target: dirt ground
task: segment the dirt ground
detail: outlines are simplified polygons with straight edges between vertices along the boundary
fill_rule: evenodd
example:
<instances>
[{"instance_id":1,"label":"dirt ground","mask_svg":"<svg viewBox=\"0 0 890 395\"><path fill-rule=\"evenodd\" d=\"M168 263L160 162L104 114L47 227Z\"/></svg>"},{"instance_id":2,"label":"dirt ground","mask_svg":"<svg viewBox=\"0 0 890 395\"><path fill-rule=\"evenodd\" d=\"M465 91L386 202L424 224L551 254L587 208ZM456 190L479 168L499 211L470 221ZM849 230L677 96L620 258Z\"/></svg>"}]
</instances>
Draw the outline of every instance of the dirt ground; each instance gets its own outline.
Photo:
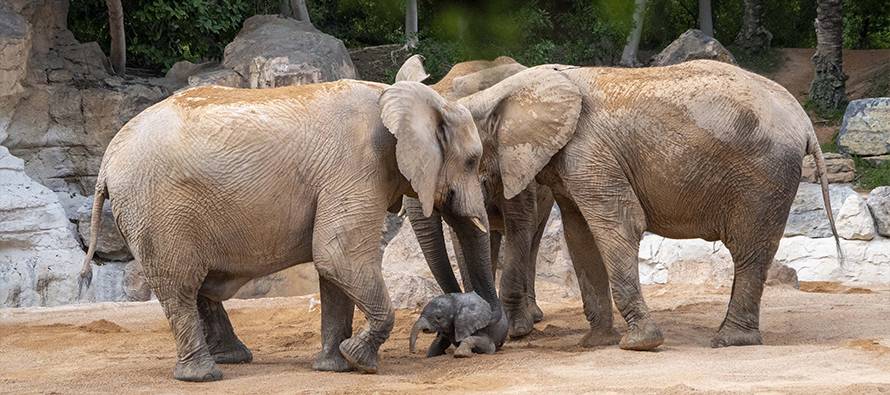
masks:
<instances>
[{"instance_id":1,"label":"dirt ground","mask_svg":"<svg viewBox=\"0 0 890 395\"><path fill-rule=\"evenodd\" d=\"M458 359L446 356L429 359L408 352L408 331L417 312L398 311L395 331L382 348L379 375L314 372L309 366L319 346L320 311L312 296L229 301L225 303L237 332L254 353L254 363L243 365L221 365L225 380L212 383L184 383L173 380L174 344L158 303L108 303L47 308L0 309L0 393L278 393L319 392L348 393L457 392L607 392L682 393L691 392L890 393L890 290L845 287L829 283L806 283L800 291L789 288L767 288L761 320L765 346L712 349L707 346L725 311L729 290L725 288L667 286L647 286L644 293L667 339L658 352L631 352L612 347L585 350L577 345L586 328L579 300L551 298L560 302L541 302L546 316L529 338L508 343L497 355ZM431 340L431 334L420 338L424 346Z\"/></svg>"}]
</instances>

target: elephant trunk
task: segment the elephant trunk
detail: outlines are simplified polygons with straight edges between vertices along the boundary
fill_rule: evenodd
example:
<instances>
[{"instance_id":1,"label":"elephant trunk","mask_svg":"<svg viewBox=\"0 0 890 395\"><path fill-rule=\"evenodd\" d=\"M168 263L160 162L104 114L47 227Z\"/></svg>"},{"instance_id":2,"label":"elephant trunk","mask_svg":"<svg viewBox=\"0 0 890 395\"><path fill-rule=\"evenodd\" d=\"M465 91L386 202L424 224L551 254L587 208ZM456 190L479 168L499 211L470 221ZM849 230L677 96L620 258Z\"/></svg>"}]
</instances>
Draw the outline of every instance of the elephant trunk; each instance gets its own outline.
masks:
<instances>
[{"instance_id":1,"label":"elephant trunk","mask_svg":"<svg viewBox=\"0 0 890 395\"><path fill-rule=\"evenodd\" d=\"M490 238L488 233L478 228L470 218L458 217L449 219L449 223L455 230L462 249L467 266L469 279L475 292L485 300L490 305L492 313L492 322L484 330L498 347L503 344L507 336L508 328L506 317L496 291L492 271ZM488 228L487 218L486 216L484 226Z\"/></svg>"},{"instance_id":2,"label":"elephant trunk","mask_svg":"<svg viewBox=\"0 0 890 395\"><path fill-rule=\"evenodd\" d=\"M434 212L429 218L424 216L420 202L416 198L404 197L403 206L408 216L413 229L424 256L437 282L444 293L460 293L461 289L456 279L449 260L445 243L441 217Z\"/></svg>"},{"instance_id":3,"label":"elephant trunk","mask_svg":"<svg viewBox=\"0 0 890 395\"><path fill-rule=\"evenodd\" d=\"M415 323L411 330L409 342L409 349L411 354L415 353L417 336L421 331L430 332L434 331L434 330L429 322L425 317L421 316Z\"/></svg>"}]
</instances>

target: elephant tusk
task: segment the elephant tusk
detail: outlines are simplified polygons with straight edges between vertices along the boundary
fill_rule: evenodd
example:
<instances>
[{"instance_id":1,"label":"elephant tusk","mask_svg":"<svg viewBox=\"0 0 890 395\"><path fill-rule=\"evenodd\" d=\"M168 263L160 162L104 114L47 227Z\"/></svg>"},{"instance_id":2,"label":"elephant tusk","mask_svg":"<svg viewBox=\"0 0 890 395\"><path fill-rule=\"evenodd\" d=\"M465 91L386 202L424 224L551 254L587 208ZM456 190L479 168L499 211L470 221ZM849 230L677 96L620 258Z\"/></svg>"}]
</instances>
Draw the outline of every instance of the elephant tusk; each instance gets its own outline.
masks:
<instances>
[{"instance_id":1,"label":"elephant tusk","mask_svg":"<svg viewBox=\"0 0 890 395\"><path fill-rule=\"evenodd\" d=\"M473 217L472 216L471 221L481 232L486 233L488 232L485 226L478 217Z\"/></svg>"}]
</instances>

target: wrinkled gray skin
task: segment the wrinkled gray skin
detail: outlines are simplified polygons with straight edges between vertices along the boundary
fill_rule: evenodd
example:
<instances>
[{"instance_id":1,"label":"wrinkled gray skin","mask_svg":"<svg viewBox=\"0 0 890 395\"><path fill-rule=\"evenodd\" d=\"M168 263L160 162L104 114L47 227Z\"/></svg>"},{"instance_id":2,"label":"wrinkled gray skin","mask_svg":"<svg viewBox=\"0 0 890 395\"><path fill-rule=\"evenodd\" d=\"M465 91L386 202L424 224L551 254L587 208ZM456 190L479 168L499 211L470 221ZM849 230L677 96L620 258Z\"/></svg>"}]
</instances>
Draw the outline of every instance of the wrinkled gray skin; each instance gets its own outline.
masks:
<instances>
[{"instance_id":1,"label":"wrinkled gray skin","mask_svg":"<svg viewBox=\"0 0 890 395\"><path fill-rule=\"evenodd\" d=\"M115 220L167 315L178 348L174 377L186 381L220 380L222 374L215 364L251 362L252 354L236 336L221 302L231 297L245 282L301 263L312 262L318 271L322 304L322 348L313 365L316 370L377 372L379 346L388 338L395 317L382 275L378 232L387 210L398 210L403 195L418 197L425 215L435 210L449 214L467 235L485 235L485 212L477 168L483 147L467 108L446 100L421 83L401 82L391 86L343 79L338 82L257 90L205 87L184 90L145 110L127 123L109 144L98 176L92 220L92 236L82 276L88 285L103 199L111 198ZM355 305L365 314L369 325L353 337L352 319Z\"/></svg>"},{"instance_id":2,"label":"wrinkled gray skin","mask_svg":"<svg viewBox=\"0 0 890 395\"><path fill-rule=\"evenodd\" d=\"M461 232L453 231L452 237L458 265L463 275L463 290L473 291L473 269L485 264L482 260L489 255L492 277L497 270L501 243L505 243L505 257L499 287L500 299L508 321L510 337L523 337L532 331L534 322L543 320L543 313L536 303L534 286L536 257L541 238L554 201L549 189L534 182L512 199L504 198L497 149L492 138L484 148L480 169L490 228L490 236L465 242L466 237L461 238ZM445 246L442 223L443 219L451 225L453 221L436 213L428 218L424 216L416 199L405 198L404 206L428 264L444 293L462 292L454 275ZM446 98L458 99L488 88L526 68L508 57L500 57L492 61L473 61L460 63L454 66L445 77L431 87ZM402 75L427 77L420 62L415 57L399 70ZM503 342L502 333L494 333L494 338L499 345ZM468 268L466 261L476 262Z\"/></svg>"},{"instance_id":3,"label":"wrinkled gray skin","mask_svg":"<svg viewBox=\"0 0 890 395\"><path fill-rule=\"evenodd\" d=\"M482 335L477 332L489 324L491 317L491 306L475 292L467 293L451 293L439 296L431 300L422 311L411 332L409 343L410 351L414 354L417 337L420 332L437 334L436 338L428 348L427 357L432 357L445 354L446 350L453 344L457 347L453 357L468 357L475 353L493 354L497 349L493 341L486 335Z\"/></svg>"},{"instance_id":4,"label":"wrinkled gray skin","mask_svg":"<svg viewBox=\"0 0 890 395\"><path fill-rule=\"evenodd\" d=\"M585 313L591 326L587 344L613 342L611 296L629 327L619 346L631 350L652 350L664 342L640 291L638 260L639 241L645 231L676 239L697 238L725 243L736 265L732 293L726 316L711 344L715 347L761 344L759 308L766 272L776 252L799 183L801 164L806 153L815 157L828 216L839 253L840 248L831 213L824 162L812 125L797 100L778 84L734 66L715 61L699 60L672 66L640 69L584 68L555 65L541 66L522 71L483 91L461 99L473 115L485 148L497 140L502 178L529 169L505 164L504 157L517 145L534 147L534 153L551 159L536 174L536 181L551 188L562 214L566 240L582 290ZM561 78L548 78L551 90L564 96L537 96L539 108L506 112L496 98L519 85L542 84L541 70L560 71ZM535 137L516 135L515 129L554 115L562 114L573 127L543 130ZM505 184L504 197L509 200L521 191ZM573 92L565 87L566 82L577 89Z\"/></svg>"}]
</instances>

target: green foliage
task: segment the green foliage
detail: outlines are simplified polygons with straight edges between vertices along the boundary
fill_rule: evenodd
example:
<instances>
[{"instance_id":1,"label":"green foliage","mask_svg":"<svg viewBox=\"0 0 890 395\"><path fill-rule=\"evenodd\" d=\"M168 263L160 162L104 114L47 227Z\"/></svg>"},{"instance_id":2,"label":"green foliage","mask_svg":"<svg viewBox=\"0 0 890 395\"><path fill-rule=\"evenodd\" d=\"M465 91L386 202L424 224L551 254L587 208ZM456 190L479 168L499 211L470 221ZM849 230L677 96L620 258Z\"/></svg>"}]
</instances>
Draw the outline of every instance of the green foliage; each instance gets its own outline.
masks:
<instances>
[{"instance_id":1,"label":"green foliage","mask_svg":"<svg viewBox=\"0 0 890 395\"><path fill-rule=\"evenodd\" d=\"M823 120L828 122L829 124L838 125L843 118L846 106L845 102L836 109L824 109L808 98L803 104L803 108L807 111L812 113Z\"/></svg>"},{"instance_id":2,"label":"green foliage","mask_svg":"<svg viewBox=\"0 0 890 395\"><path fill-rule=\"evenodd\" d=\"M865 160L859 157L853 156L857 177L857 184L860 188L869 190L881 186L890 185L890 161L886 161L880 165L876 166Z\"/></svg>"},{"instance_id":3,"label":"green foliage","mask_svg":"<svg viewBox=\"0 0 890 395\"><path fill-rule=\"evenodd\" d=\"M419 23L422 42L419 49L437 69L460 61L508 55L525 64L558 63L585 65L610 65L617 61L632 23L634 2L630 0L418 0ZM225 45L236 35L244 20L253 15L279 13L279 0L123 0L129 65L161 71L182 58L194 61L220 58ZM311 18L316 27L343 40L348 48L404 42L404 0L307 0ZM773 35L772 47L812 47L816 44L813 23L817 10L813 0L765 0L764 24ZM698 0L648 0L640 51L659 51L686 30L697 26ZM847 0L845 4L845 45L850 48L890 48L890 3L885 0ZM70 4L69 26L80 41L98 41L107 52L109 42L106 7L104 0L76 0ZM712 0L715 37L725 45L731 45L741 27L744 0ZM768 69L777 65L769 53L749 60L751 70Z\"/></svg>"},{"instance_id":4,"label":"green foliage","mask_svg":"<svg viewBox=\"0 0 890 395\"><path fill-rule=\"evenodd\" d=\"M836 142L838 133L836 132L835 132L828 143L821 144L820 147L823 153L828 152L835 153L839 152Z\"/></svg>"}]
</instances>

